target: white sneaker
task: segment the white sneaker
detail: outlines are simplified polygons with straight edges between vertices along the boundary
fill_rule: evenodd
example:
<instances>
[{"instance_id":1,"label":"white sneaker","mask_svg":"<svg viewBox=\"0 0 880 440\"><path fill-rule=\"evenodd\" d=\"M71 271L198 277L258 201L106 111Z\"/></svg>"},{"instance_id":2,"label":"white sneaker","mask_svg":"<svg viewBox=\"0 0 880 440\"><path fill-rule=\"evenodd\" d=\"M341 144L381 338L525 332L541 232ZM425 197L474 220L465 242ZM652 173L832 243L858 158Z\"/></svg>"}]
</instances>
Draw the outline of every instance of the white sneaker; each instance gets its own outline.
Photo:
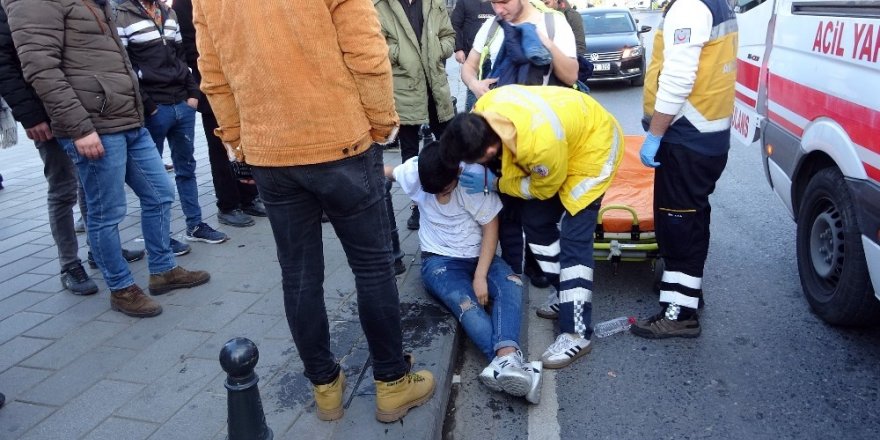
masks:
<instances>
[{"instance_id":1,"label":"white sneaker","mask_svg":"<svg viewBox=\"0 0 880 440\"><path fill-rule=\"evenodd\" d=\"M504 357L511 360L501 370L497 377L497 381L503 391L510 395L519 397L524 396L529 392L531 386L532 378L530 374L527 370L527 366L523 364L522 353L517 351Z\"/></svg>"},{"instance_id":2,"label":"white sneaker","mask_svg":"<svg viewBox=\"0 0 880 440\"><path fill-rule=\"evenodd\" d=\"M547 319L558 319L559 306L559 302L558 295L555 291L548 296L547 301L540 306L536 311L537 316Z\"/></svg>"},{"instance_id":3,"label":"white sneaker","mask_svg":"<svg viewBox=\"0 0 880 440\"><path fill-rule=\"evenodd\" d=\"M592 348L591 341L583 338L578 335L574 336L568 333L564 333L559 335L554 343L549 346L542 356L543 368L555 369L564 368L578 358L590 352Z\"/></svg>"},{"instance_id":4,"label":"white sneaker","mask_svg":"<svg viewBox=\"0 0 880 440\"><path fill-rule=\"evenodd\" d=\"M507 366L512 365L522 368L522 364L521 355L517 356L519 352L518 351L504 356L497 356L492 360L488 366L483 369L479 376L480 381L491 390L499 392L504 390L499 382L499 377L502 372Z\"/></svg>"},{"instance_id":5,"label":"white sneaker","mask_svg":"<svg viewBox=\"0 0 880 440\"><path fill-rule=\"evenodd\" d=\"M538 404L541 398L542 376L542 361L532 361L525 365L526 371L531 375L531 387L525 397L527 401L533 404Z\"/></svg>"}]
</instances>

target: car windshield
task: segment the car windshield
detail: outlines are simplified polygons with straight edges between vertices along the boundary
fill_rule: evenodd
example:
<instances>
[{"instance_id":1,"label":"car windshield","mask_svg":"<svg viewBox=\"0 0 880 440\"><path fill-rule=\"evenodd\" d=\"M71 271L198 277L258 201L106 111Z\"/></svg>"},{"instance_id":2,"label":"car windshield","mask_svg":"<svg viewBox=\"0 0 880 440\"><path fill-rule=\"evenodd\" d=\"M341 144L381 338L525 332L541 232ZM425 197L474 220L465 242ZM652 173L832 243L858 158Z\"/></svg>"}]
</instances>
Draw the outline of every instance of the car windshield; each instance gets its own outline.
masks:
<instances>
[{"instance_id":1,"label":"car windshield","mask_svg":"<svg viewBox=\"0 0 880 440\"><path fill-rule=\"evenodd\" d=\"M634 24L629 14L625 12L601 12L595 13L589 12L585 12L581 14L584 26L585 35L592 35L614 33L618 33L635 32Z\"/></svg>"}]
</instances>

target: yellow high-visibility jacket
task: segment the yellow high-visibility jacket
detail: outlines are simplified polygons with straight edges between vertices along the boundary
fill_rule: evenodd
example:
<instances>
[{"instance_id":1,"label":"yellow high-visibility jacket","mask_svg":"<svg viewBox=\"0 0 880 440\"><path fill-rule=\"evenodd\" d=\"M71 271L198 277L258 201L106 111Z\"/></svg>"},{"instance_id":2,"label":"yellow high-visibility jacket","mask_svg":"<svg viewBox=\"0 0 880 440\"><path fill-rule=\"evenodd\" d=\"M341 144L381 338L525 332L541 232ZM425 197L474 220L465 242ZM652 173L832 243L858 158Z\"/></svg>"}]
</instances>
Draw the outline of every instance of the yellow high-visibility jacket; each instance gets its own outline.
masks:
<instances>
[{"instance_id":1,"label":"yellow high-visibility jacket","mask_svg":"<svg viewBox=\"0 0 880 440\"><path fill-rule=\"evenodd\" d=\"M607 189L623 157L623 132L617 120L590 96L573 89L560 87L507 85L490 91L477 101L474 111L486 118L492 128L501 137L504 150L502 154L502 176L499 182L499 190L505 194L526 199L549 199L558 193L565 208L573 216L601 196Z\"/></svg>"}]
</instances>

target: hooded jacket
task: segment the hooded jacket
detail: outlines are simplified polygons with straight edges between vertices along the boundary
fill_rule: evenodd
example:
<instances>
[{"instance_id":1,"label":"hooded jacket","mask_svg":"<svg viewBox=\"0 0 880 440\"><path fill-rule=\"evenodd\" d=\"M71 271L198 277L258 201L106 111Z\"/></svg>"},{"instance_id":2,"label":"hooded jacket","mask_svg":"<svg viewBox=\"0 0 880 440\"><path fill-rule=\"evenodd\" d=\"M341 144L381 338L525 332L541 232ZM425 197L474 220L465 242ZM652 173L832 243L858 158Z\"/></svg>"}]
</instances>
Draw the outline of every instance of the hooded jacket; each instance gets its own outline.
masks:
<instances>
[{"instance_id":1,"label":"hooded jacket","mask_svg":"<svg viewBox=\"0 0 880 440\"><path fill-rule=\"evenodd\" d=\"M31 84L43 103L52 122L52 129L56 136L78 139L96 131L102 135L143 127L143 111L137 79L111 19L111 7L103 0L3 0L13 37L22 66L25 80Z\"/></svg>"},{"instance_id":2,"label":"hooded jacket","mask_svg":"<svg viewBox=\"0 0 880 440\"><path fill-rule=\"evenodd\" d=\"M399 0L373 0L388 47L393 73L394 95L397 112L403 125L414 125L428 123L429 119L427 97L429 89L433 97L439 121L449 121L454 115L454 111L445 66L446 60L452 55L455 44L455 35L443 0L422 0L424 23L422 31L421 40L417 40Z\"/></svg>"},{"instance_id":3,"label":"hooded jacket","mask_svg":"<svg viewBox=\"0 0 880 440\"><path fill-rule=\"evenodd\" d=\"M575 215L603 195L610 184L623 157L623 131L614 117L591 97L574 89L561 87L508 85L489 91L476 102L474 112L482 115L501 139L504 150L501 156L501 176L498 185L500 192L519 198L546 200L558 194L563 205L571 215Z\"/></svg>"}]
</instances>

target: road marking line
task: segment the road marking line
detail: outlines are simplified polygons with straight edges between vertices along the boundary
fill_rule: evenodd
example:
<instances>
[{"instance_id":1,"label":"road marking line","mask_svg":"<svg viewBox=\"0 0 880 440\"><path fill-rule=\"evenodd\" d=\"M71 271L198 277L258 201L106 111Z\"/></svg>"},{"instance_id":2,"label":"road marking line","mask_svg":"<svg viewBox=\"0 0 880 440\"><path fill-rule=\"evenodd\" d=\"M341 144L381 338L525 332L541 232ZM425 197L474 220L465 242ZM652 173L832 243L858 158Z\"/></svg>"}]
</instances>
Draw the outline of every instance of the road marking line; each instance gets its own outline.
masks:
<instances>
[{"instance_id":1,"label":"road marking line","mask_svg":"<svg viewBox=\"0 0 880 440\"><path fill-rule=\"evenodd\" d=\"M528 427L528 440L560 440L560 428L557 417L558 413L558 401L556 391L556 371L544 369L540 404L529 406ZM529 356L533 359L539 360L542 353L554 340L554 330L553 321L537 317L533 311L535 309L531 306L528 312L529 319L528 326ZM531 305L541 305L547 297L548 289L539 289L529 286L528 289Z\"/></svg>"}]
</instances>

